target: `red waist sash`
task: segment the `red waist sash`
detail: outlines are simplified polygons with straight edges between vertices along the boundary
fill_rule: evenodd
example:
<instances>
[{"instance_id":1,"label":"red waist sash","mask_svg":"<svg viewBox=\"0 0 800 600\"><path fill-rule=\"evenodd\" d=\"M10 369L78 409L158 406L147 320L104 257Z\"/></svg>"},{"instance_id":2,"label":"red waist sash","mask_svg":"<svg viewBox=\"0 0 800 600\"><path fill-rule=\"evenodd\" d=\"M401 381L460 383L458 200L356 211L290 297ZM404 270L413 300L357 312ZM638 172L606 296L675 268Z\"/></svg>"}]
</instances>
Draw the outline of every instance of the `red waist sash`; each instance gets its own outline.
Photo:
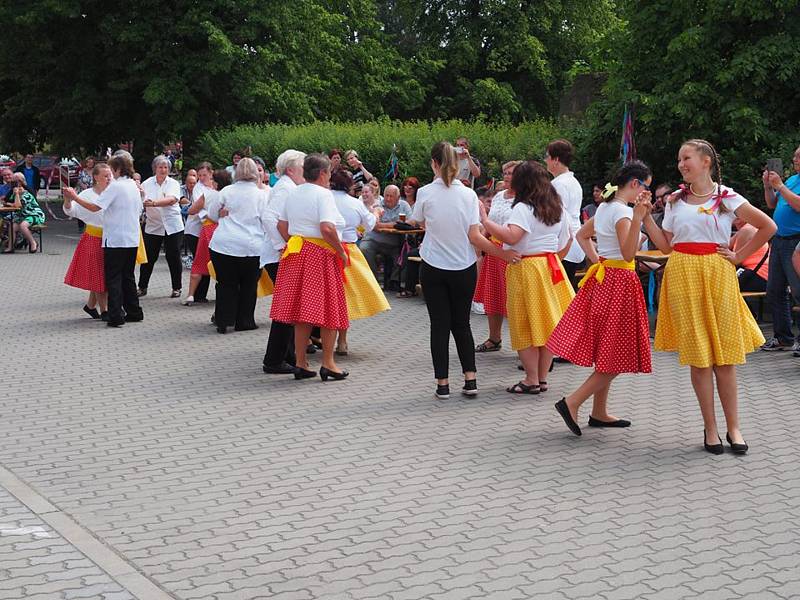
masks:
<instances>
[{"instance_id":1,"label":"red waist sash","mask_svg":"<svg viewBox=\"0 0 800 600\"><path fill-rule=\"evenodd\" d=\"M685 242L681 243L677 243L673 246L673 250L681 253L695 255L708 255L717 253L718 244L711 242Z\"/></svg>"},{"instance_id":2,"label":"red waist sash","mask_svg":"<svg viewBox=\"0 0 800 600\"><path fill-rule=\"evenodd\" d=\"M529 255L523 255L522 259L543 257L547 258L548 266L550 270L552 282L555 285L564 280L564 275L561 269L561 265L556 253L541 253L541 254Z\"/></svg>"}]
</instances>

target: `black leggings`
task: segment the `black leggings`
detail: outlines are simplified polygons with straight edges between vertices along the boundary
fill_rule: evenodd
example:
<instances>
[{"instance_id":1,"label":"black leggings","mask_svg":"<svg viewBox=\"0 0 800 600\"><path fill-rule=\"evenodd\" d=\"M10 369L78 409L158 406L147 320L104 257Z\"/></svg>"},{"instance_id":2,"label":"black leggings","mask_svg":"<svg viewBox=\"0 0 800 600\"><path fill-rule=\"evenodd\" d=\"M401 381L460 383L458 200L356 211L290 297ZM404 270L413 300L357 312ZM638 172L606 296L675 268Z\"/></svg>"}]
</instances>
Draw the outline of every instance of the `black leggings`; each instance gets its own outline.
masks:
<instances>
[{"instance_id":1,"label":"black leggings","mask_svg":"<svg viewBox=\"0 0 800 600\"><path fill-rule=\"evenodd\" d=\"M218 327L234 326L238 330L255 329L254 311L257 299L257 287L260 275L259 256L243 257L227 255L210 250L211 258L217 277L217 301L215 313L215 322Z\"/></svg>"},{"instance_id":2,"label":"black leggings","mask_svg":"<svg viewBox=\"0 0 800 600\"><path fill-rule=\"evenodd\" d=\"M170 235L158 235L143 233L143 236L148 262L140 265L138 288L147 291L152 272L159 257L160 250L163 242L165 249L165 256L170 270L172 290L181 290L182 263L180 256L180 252L183 242L184 232L180 231Z\"/></svg>"},{"instance_id":3,"label":"black leggings","mask_svg":"<svg viewBox=\"0 0 800 600\"><path fill-rule=\"evenodd\" d=\"M430 346L436 379L448 379L449 341L451 332L454 339L463 372L475 372L475 354L473 337L470 326L470 310L477 279L476 263L463 270L454 271L439 269L428 264L423 261L420 270L420 280L430 319Z\"/></svg>"},{"instance_id":4,"label":"black leggings","mask_svg":"<svg viewBox=\"0 0 800 600\"><path fill-rule=\"evenodd\" d=\"M295 361L294 342L294 329L293 325L272 320L266 350L263 361L263 365L269 367L275 367L279 366L284 362L294 365ZM268 263L264 268L272 280L275 286L279 285L277 276L279 263Z\"/></svg>"},{"instance_id":5,"label":"black leggings","mask_svg":"<svg viewBox=\"0 0 800 600\"><path fill-rule=\"evenodd\" d=\"M206 299L210 283L210 277L206 275L207 276L202 276L201 281L196 290L194 296L195 301L201 301ZM191 234L185 234L186 245L193 257L194 257L199 239L199 237Z\"/></svg>"}]
</instances>

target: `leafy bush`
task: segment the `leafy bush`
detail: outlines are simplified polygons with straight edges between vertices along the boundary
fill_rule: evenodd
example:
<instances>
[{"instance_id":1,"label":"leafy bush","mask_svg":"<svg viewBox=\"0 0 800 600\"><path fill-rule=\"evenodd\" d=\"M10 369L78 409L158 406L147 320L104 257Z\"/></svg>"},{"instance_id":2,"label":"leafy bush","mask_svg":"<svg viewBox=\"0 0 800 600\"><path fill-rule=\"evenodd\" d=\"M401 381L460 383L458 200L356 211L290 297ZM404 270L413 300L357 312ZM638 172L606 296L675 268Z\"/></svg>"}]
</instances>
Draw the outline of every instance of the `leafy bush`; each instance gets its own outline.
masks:
<instances>
[{"instance_id":1,"label":"leafy bush","mask_svg":"<svg viewBox=\"0 0 800 600\"><path fill-rule=\"evenodd\" d=\"M431 180L430 151L433 144L442 140L455 141L458 136L466 136L471 141L471 153L481 161L483 174L490 177L499 177L502 163L512 159L542 158L547 142L564 134L556 123L544 120L527 122L517 125L491 124L484 121L469 122L457 120L429 122L420 121L402 122L385 119L365 122L318 122L301 125L267 124L252 124L214 130L202 135L192 155L193 161L209 160L215 165L227 165L234 150L249 147L252 155L261 156L269 165L273 165L278 155L289 147L308 152L326 152L333 148L357 150L365 165L376 177L385 180L393 145L396 145L399 162L400 177L416 176L423 182Z\"/></svg>"}]
</instances>

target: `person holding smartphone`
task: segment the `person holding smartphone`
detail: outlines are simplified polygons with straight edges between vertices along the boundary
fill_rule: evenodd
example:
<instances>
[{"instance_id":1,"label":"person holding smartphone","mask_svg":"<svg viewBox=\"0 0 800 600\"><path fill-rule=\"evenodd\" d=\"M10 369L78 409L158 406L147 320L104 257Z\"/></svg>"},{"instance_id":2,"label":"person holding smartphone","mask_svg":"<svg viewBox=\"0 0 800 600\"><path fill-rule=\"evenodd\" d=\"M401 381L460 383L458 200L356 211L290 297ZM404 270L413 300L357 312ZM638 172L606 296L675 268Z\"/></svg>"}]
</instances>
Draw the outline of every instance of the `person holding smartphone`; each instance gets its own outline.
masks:
<instances>
[{"instance_id":1,"label":"person holding smartphone","mask_svg":"<svg viewBox=\"0 0 800 600\"><path fill-rule=\"evenodd\" d=\"M475 179L479 177L481 173L480 162L470 155L470 141L465 137L459 137L456 141L455 148L458 160L458 170L456 178L460 180L465 185L473 188Z\"/></svg>"},{"instance_id":2,"label":"person holding smartphone","mask_svg":"<svg viewBox=\"0 0 800 600\"><path fill-rule=\"evenodd\" d=\"M767 288L767 301L772 308L773 338L767 341L761 348L765 351L780 351L791 348L795 356L800 356L800 334L795 338L792 329L791 306L786 289L788 285L796 302L800 302L800 278L792 263L792 256L800 240L800 146L794 152L792 161L795 174L783 181L781 175L780 160L770 159L762 175L765 202L769 208L774 210L772 217L778 227L772 243L770 252Z\"/></svg>"}]
</instances>

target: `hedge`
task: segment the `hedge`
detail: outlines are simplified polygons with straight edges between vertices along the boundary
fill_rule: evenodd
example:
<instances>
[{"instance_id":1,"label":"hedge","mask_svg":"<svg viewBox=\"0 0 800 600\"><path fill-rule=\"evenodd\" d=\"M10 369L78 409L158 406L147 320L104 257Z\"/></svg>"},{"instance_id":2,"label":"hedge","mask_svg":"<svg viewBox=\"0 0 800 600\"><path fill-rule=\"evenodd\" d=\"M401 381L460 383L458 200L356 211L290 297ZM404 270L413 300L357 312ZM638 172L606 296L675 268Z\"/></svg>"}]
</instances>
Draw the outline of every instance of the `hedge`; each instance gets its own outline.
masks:
<instances>
[{"instance_id":1,"label":"hedge","mask_svg":"<svg viewBox=\"0 0 800 600\"><path fill-rule=\"evenodd\" d=\"M273 165L278 155L290 147L306 152L356 149L369 172L385 181L393 145L397 148L400 177L416 176L424 183L431 179L430 150L433 144L442 140L454 141L462 135L470 139L471 153L481 161L484 176L500 177L501 165L508 160L524 158L542 158L547 142L564 135L556 122L542 120L527 122L517 125L492 124L481 121L472 122L457 120L431 122L419 121L405 122L386 120L366 122L317 122L300 125L270 124L251 124L210 131L202 136L191 153L192 161L209 160L215 165L228 165L233 151L249 147L252 155L261 156L268 165Z\"/></svg>"}]
</instances>

